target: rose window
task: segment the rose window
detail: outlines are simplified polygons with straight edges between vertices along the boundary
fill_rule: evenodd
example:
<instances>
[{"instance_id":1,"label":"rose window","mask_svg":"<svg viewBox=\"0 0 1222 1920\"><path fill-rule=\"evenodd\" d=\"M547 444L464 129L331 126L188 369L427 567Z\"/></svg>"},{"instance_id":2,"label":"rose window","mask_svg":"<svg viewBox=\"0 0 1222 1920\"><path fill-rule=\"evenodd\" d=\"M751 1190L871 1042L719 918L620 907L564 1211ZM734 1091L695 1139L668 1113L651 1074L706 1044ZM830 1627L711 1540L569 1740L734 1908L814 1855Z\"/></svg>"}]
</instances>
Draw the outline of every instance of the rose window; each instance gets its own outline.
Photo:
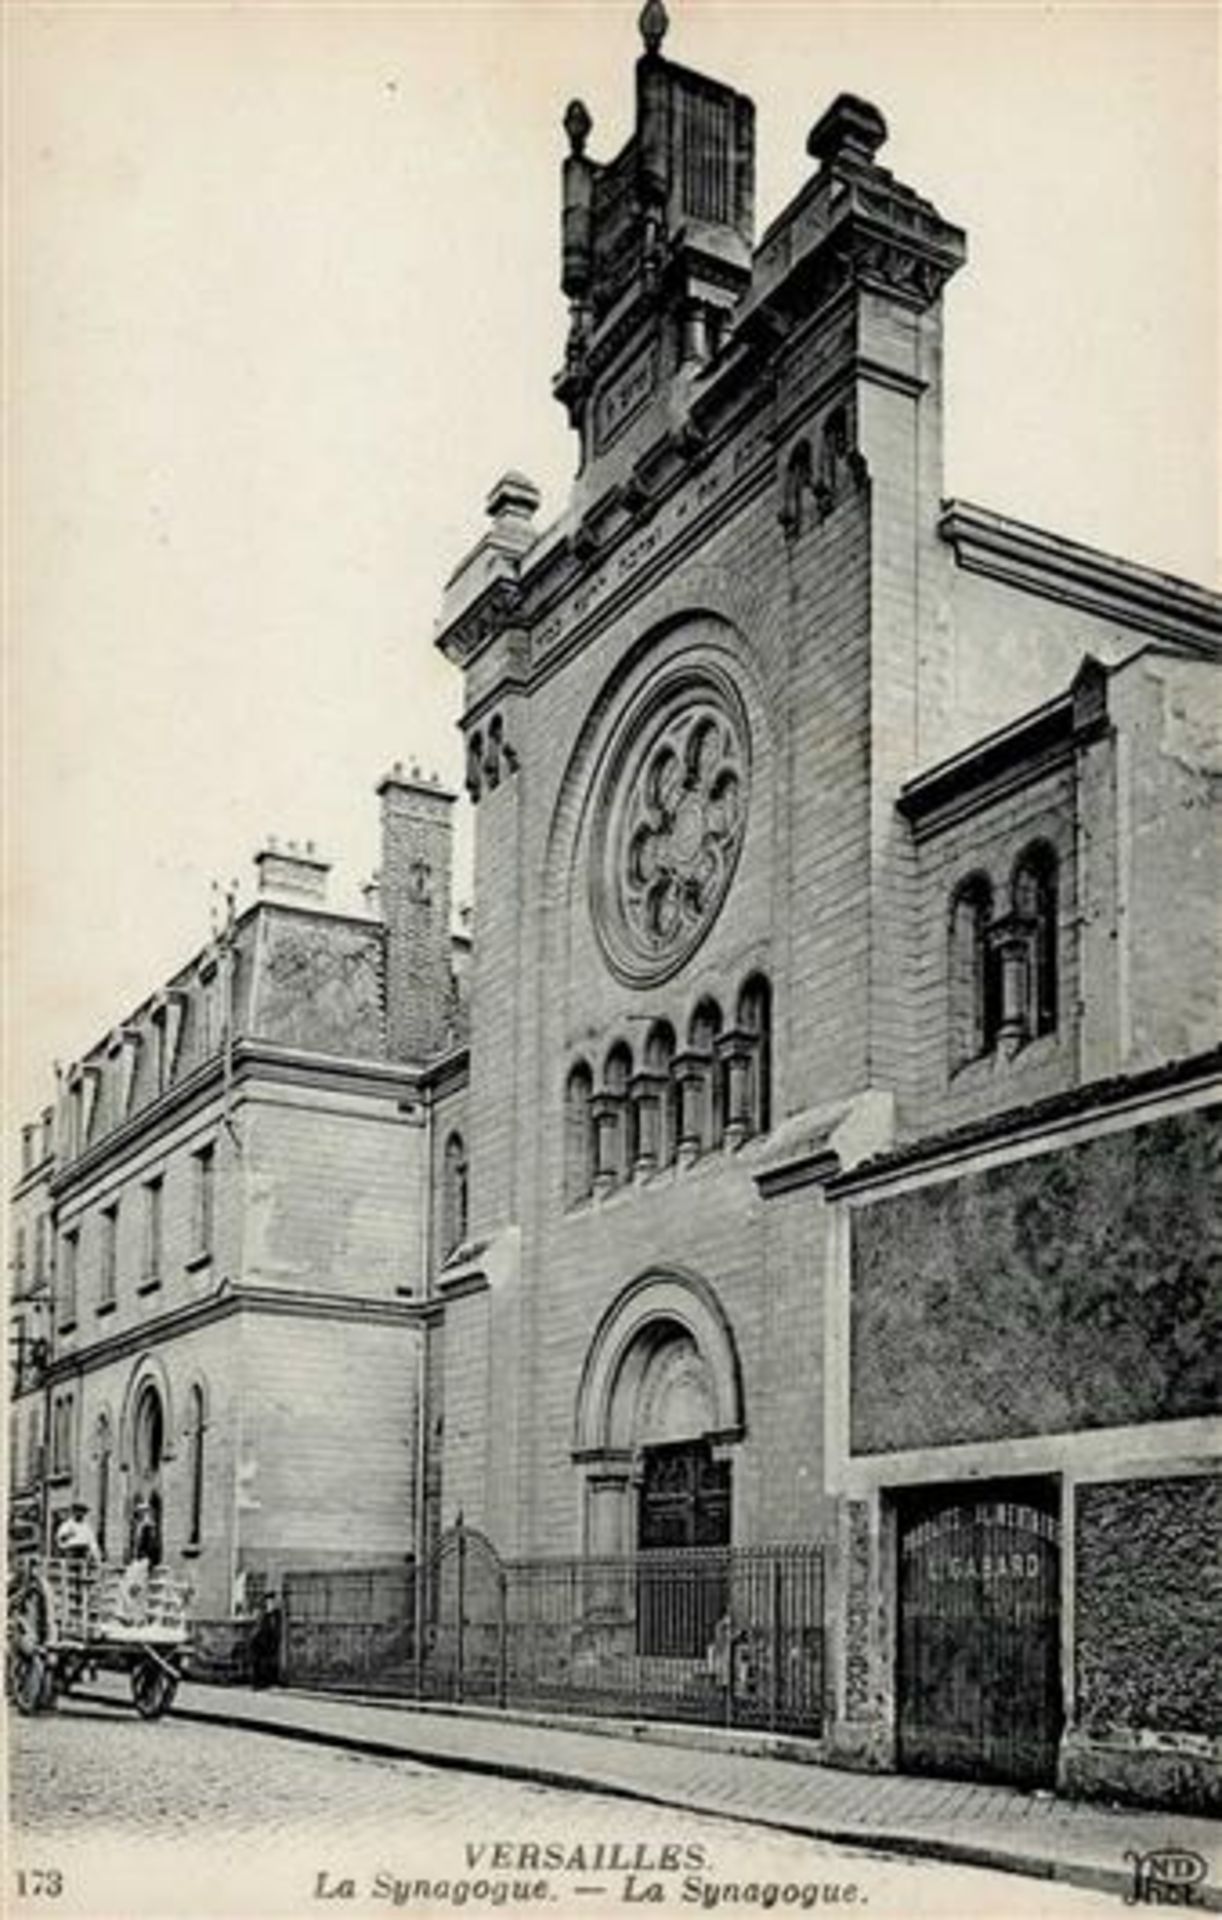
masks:
<instances>
[{"instance_id":1,"label":"rose window","mask_svg":"<svg viewBox=\"0 0 1222 1920\"><path fill-rule=\"evenodd\" d=\"M612 767L595 872L595 909L603 944L617 973L635 980L657 979L674 970L695 948L714 920L733 876L745 828L747 789L746 729L735 702L710 690L676 710L673 705L651 725L634 728Z\"/></svg>"}]
</instances>

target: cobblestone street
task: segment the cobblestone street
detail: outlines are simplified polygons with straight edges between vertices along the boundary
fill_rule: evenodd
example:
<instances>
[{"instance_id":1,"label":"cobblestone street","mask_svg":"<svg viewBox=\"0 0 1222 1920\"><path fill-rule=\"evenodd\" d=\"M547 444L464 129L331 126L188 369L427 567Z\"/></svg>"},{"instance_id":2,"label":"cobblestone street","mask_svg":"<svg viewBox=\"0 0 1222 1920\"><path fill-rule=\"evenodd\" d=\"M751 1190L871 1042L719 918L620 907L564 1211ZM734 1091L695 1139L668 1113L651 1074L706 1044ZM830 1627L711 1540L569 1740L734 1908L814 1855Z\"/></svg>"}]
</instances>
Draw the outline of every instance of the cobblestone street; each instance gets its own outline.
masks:
<instances>
[{"instance_id":1,"label":"cobblestone street","mask_svg":"<svg viewBox=\"0 0 1222 1920\"><path fill-rule=\"evenodd\" d=\"M48 1874L62 1876L53 1910L124 1920L135 1914L212 1916L447 1911L463 1906L518 1912L546 1899L555 1911L607 1916L635 1909L649 1884L662 1888L654 1906L743 1915L788 1905L789 1911L860 1905L893 1918L1082 1915L1115 1907L1109 1896L971 1869L871 1855L723 1820L593 1793L567 1791L176 1720L142 1724L129 1710L91 1701L67 1701L53 1715L13 1722L12 1781L14 1912L47 1912ZM532 1864L531 1847L557 1852Z\"/></svg>"}]
</instances>

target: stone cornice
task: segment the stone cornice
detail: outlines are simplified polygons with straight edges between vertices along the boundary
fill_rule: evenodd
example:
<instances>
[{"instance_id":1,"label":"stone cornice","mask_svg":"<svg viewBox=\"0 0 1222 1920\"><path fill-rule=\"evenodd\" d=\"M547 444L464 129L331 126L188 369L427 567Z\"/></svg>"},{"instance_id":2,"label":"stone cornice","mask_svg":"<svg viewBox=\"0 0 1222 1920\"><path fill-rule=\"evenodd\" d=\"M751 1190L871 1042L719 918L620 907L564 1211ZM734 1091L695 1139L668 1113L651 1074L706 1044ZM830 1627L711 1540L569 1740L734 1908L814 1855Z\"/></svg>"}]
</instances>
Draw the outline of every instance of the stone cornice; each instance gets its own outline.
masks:
<instances>
[{"instance_id":1,"label":"stone cornice","mask_svg":"<svg viewBox=\"0 0 1222 1920\"><path fill-rule=\"evenodd\" d=\"M420 1081L421 1088L434 1100L444 1097L466 1086L469 1078L469 1046L464 1044L454 1048L433 1062L421 1072Z\"/></svg>"},{"instance_id":2,"label":"stone cornice","mask_svg":"<svg viewBox=\"0 0 1222 1920\"><path fill-rule=\"evenodd\" d=\"M253 1078L341 1091L388 1094L398 1090L407 1098L419 1096L423 1071L415 1066L377 1061L358 1061L242 1038L233 1047L233 1073L235 1088ZM153 1140L218 1097L223 1087L223 1061L218 1053L55 1173L48 1186L57 1202L91 1179L112 1159L126 1154L134 1145Z\"/></svg>"},{"instance_id":3,"label":"stone cornice","mask_svg":"<svg viewBox=\"0 0 1222 1920\"><path fill-rule=\"evenodd\" d=\"M1050 1151L1057 1143L1057 1135L1097 1118L1102 1120L1130 1108L1139 1113L1153 1103L1214 1090L1222 1102L1222 1050L1216 1049L1143 1071L1094 1082L974 1120L946 1132L906 1143L832 1177L827 1183L828 1198L836 1199L886 1187L919 1173L932 1172L990 1149L1016 1145L1046 1136Z\"/></svg>"},{"instance_id":4,"label":"stone cornice","mask_svg":"<svg viewBox=\"0 0 1222 1920\"><path fill-rule=\"evenodd\" d=\"M1088 655L1069 690L906 783L897 800L898 810L910 823L918 839L958 821L1060 767L1069 766L1079 746L1107 731L1107 670Z\"/></svg>"},{"instance_id":5,"label":"stone cornice","mask_svg":"<svg viewBox=\"0 0 1222 1920\"><path fill-rule=\"evenodd\" d=\"M155 1319L120 1328L80 1348L54 1358L43 1375L43 1384L53 1387L114 1362L168 1342L241 1312L318 1320L342 1321L350 1324L418 1326L436 1317L436 1308L424 1300L380 1299L313 1293L306 1290L225 1284L206 1298L171 1310Z\"/></svg>"},{"instance_id":6,"label":"stone cornice","mask_svg":"<svg viewBox=\"0 0 1222 1920\"><path fill-rule=\"evenodd\" d=\"M1197 656L1222 660L1222 597L1190 582L1118 558L960 500L945 502L938 533L952 548L958 565L967 570L1169 641Z\"/></svg>"}]
</instances>

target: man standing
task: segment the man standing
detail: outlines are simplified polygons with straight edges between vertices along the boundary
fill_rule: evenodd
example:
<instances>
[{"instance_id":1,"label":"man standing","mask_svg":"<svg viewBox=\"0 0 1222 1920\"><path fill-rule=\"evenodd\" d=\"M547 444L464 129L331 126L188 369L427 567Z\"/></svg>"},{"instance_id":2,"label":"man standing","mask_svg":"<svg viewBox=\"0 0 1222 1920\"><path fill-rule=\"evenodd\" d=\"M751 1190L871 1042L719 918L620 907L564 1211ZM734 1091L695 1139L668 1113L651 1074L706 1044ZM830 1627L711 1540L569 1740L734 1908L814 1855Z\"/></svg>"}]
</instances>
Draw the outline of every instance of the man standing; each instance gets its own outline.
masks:
<instances>
[{"instance_id":1,"label":"man standing","mask_svg":"<svg viewBox=\"0 0 1222 1920\"><path fill-rule=\"evenodd\" d=\"M281 1674L283 1616L278 1599L272 1592L263 1596L260 1615L252 1635L250 1649L252 1686L265 1687L279 1685Z\"/></svg>"},{"instance_id":2,"label":"man standing","mask_svg":"<svg viewBox=\"0 0 1222 1920\"><path fill-rule=\"evenodd\" d=\"M58 1553L73 1561L95 1565L100 1563L102 1555L95 1531L90 1521L88 1504L82 1500L73 1501L69 1516L59 1523L55 1536L55 1548Z\"/></svg>"}]
</instances>

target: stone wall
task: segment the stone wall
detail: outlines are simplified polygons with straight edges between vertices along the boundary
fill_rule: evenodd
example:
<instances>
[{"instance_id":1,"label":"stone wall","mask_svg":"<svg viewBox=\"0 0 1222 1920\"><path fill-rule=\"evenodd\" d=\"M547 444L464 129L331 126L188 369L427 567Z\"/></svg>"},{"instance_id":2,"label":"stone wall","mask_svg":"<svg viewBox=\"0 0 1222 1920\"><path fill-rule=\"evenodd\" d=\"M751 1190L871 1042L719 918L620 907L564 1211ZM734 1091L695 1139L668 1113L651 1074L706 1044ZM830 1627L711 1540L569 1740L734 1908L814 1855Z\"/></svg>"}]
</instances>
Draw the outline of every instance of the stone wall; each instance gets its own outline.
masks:
<instances>
[{"instance_id":1,"label":"stone wall","mask_svg":"<svg viewBox=\"0 0 1222 1920\"><path fill-rule=\"evenodd\" d=\"M1222 1720L1222 1674L1217 1657L1217 1622L1222 1616L1222 1480L1196 1476L1083 1485L1076 1493L1075 1654L1076 1725L1065 1756L1066 1783L1076 1792L1098 1792L1186 1808L1222 1805L1217 1746Z\"/></svg>"}]
</instances>

